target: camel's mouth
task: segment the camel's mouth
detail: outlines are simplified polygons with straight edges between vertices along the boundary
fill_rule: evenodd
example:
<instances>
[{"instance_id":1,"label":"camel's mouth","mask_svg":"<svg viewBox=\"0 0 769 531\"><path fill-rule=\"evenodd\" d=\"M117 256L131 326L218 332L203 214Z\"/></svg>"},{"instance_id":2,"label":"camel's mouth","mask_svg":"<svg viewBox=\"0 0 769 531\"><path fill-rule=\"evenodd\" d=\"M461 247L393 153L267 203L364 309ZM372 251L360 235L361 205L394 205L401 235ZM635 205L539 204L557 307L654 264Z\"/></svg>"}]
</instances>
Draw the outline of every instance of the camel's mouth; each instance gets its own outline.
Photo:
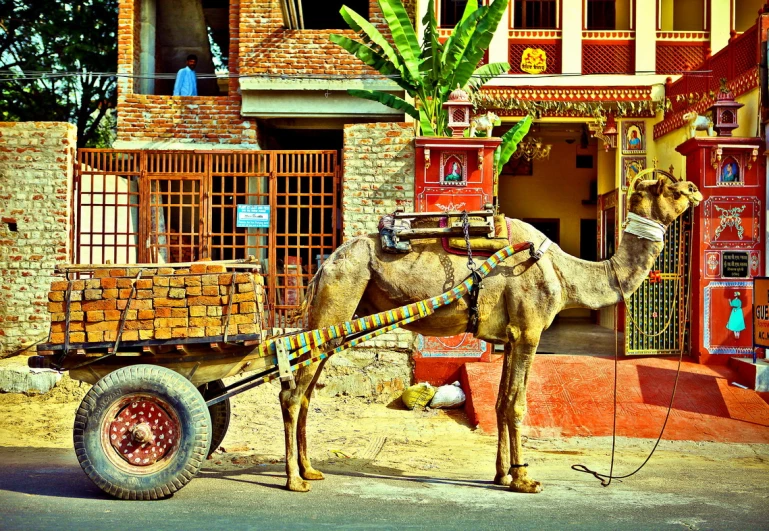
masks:
<instances>
[{"instance_id":1,"label":"camel's mouth","mask_svg":"<svg viewBox=\"0 0 769 531\"><path fill-rule=\"evenodd\" d=\"M697 207L703 199L703 195L698 191L689 196L690 204L691 202L692 207Z\"/></svg>"}]
</instances>

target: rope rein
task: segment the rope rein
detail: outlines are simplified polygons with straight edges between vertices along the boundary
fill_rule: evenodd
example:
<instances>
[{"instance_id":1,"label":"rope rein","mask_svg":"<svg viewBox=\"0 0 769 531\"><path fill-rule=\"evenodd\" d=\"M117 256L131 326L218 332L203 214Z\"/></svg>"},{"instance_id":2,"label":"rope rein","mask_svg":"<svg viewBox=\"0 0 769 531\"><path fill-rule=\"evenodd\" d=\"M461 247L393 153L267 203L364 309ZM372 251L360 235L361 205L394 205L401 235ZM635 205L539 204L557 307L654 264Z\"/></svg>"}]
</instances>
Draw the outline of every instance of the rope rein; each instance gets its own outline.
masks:
<instances>
[{"instance_id":1,"label":"rope rein","mask_svg":"<svg viewBox=\"0 0 769 531\"><path fill-rule=\"evenodd\" d=\"M670 416L679 381L682 363L683 349L679 349L679 356L676 373L668 409L658 437L648 456L634 471L624 475L614 475L614 470L616 443L617 404L618 372L618 341L619 336L618 325L618 312L614 311L615 342L614 363L613 421L611 456L609 474L603 474L593 470L582 464L575 464L570 467L576 471L593 475L596 479L600 480L603 487L608 487L614 479L621 480L632 476L639 472L650 460L660 443ZM627 305L627 299L621 285L620 279L612 259L608 259L617 281L623 302ZM627 313L632 323L638 332L649 337L656 337L662 333L653 335L647 334L639 328L633 320L631 315ZM653 234L657 230L642 222L641 226L636 223L635 230L640 226L647 227L642 230L648 230ZM645 237L628 230L633 223L631 221L625 231L640 237ZM663 332L669 327L672 314L672 309ZM664 226L662 226L662 240L651 240L654 241L664 241ZM690 247L692 238L692 231L689 231ZM609 266L605 265L607 276L609 275ZM640 216L629 213L628 218L632 215L643 220ZM676 286L680 290L680 281ZM687 294L687 309L688 307L688 292ZM677 290L675 298L679 296ZM646 220L652 223L657 223L650 220Z\"/></svg>"}]
</instances>

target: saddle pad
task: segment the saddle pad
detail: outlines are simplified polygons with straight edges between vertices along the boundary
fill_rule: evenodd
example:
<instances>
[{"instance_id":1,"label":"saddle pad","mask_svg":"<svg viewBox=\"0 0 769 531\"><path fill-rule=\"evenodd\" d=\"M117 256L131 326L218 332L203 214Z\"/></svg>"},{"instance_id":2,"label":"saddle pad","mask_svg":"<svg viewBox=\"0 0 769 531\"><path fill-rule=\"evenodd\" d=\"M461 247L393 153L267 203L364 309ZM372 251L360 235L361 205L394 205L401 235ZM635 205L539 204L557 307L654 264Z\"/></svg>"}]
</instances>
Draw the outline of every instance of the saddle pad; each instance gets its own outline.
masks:
<instances>
[{"instance_id":1,"label":"saddle pad","mask_svg":"<svg viewBox=\"0 0 769 531\"><path fill-rule=\"evenodd\" d=\"M494 216L495 238L481 237L476 237L470 238L470 247L473 253L479 256L489 256L502 249L510 244L509 238L510 232L509 222L503 214ZM450 238L442 238L443 246L445 251L454 254L466 254L467 250L465 239L462 237L452 237ZM441 220L442 227L446 222L446 220Z\"/></svg>"}]
</instances>

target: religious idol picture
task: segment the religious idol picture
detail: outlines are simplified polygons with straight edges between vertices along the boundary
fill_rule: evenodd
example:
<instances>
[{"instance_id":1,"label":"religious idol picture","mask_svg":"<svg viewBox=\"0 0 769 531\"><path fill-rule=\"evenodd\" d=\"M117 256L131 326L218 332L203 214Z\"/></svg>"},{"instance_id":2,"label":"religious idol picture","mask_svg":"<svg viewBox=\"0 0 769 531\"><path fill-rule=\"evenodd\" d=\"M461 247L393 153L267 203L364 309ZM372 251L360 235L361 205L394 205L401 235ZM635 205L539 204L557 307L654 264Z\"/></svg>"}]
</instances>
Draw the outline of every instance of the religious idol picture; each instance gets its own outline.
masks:
<instances>
[{"instance_id":1,"label":"religious idol picture","mask_svg":"<svg viewBox=\"0 0 769 531\"><path fill-rule=\"evenodd\" d=\"M734 157L725 157L720 166L718 174L718 184L724 186L730 186L742 184L742 178L739 164Z\"/></svg>"},{"instance_id":2,"label":"religious idol picture","mask_svg":"<svg viewBox=\"0 0 769 531\"><path fill-rule=\"evenodd\" d=\"M622 152L626 154L640 154L646 152L646 141L644 123L634 121L632 122L623 122L622 127Z\"/></svg>"},{"instance_id":3,"label":"religious idol picture","mask_svg":"<svg viewBox=\"0 0 769 531\"><path fill-rule=\"evenodd\" d=\"M440 183L443 185L466 186L467 182L466 154L462 153L442 153L441 160Z\"/></svg>"}]
</instances>

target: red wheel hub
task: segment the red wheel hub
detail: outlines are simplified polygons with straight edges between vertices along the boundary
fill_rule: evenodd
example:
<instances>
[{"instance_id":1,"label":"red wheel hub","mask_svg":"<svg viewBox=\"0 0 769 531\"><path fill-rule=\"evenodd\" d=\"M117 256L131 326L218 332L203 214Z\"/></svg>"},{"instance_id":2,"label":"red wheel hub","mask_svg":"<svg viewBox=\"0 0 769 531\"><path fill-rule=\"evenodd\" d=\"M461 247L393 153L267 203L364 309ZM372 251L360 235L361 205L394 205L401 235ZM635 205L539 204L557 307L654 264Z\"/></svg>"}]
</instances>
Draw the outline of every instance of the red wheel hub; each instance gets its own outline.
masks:
<instances>
[{"instance_id":1,"label":"red wheel hub","mask_svg":"<svg viewBox=\"0 0 769 531\"><path fill-rule=\"evenodd\" d=\"M109 426L109 439L112 445L122 458L132 465L137 466L149 466L155 463L175 447L180 431L179 427L172 417L168 415L158 403L146 398L139 398L132 401L120 410L114 421Z\"/></svg>"}]
</instances>

